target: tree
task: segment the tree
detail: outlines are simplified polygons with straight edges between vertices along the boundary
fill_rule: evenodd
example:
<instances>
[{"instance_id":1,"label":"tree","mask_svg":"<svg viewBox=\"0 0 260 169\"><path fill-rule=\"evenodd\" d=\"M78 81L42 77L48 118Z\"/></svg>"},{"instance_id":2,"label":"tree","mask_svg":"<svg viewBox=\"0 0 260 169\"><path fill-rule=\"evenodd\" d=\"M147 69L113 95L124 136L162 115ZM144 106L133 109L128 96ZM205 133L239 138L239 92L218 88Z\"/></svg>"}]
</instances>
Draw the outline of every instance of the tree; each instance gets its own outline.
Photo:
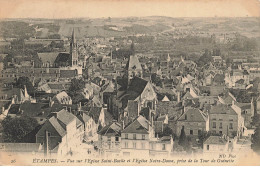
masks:
<instances>
[{"instance_id":1,"label":"tree","mask_svg":"<svg viewBox=\"0 0 260 169\"><path fill-rule=\"evenodd\" d=\"M26 86L28 94L30 94L30 95L34 93L35 91L35 90L32 83L28 77L22 76L23 77L19 77L15 84L16 87L24 89L24 86Z\"/></svg>"},{"instance_id":2,"label":"tree","mask_svg":"<svg viewBox=\"0 0 260 169\"><path fill-rule=\"evenodd\" d=\"M153 83L157 86L163 87L162 86L162 82L160 78L161 77L156 76L158 75L154 73L151 75L151 79L152 83Z\"/></svg>"},{"instance_id":3,"label":"tree","mask_svg":"<svg viewBox=\"0 0 260 169\"><path fill-rule=\"evenodd\" d=\"M178 144L184 147L187 145L187 138L185 132L184 127L182 127L181 134L180 135Z\"/></svg>"},{"instance_id":4,"label":"tree","mask_svg":"<svg viewBox=\"0 0 260 169\"><path fill-rule=\"evenodd\" d=\"M185 131L183 126L181 132L179 139L178 144L182 146L184 150L188 153L192 152L191 151L192 144L191 139L190 137L186 137Z\"/></svg>"},{"instance_id":5,"label":"tree","mask_svg":"<svg viewBox=\"0 0 260 169\"><path fill-rule=\"evenodd\" d=\"M252 142L251 147L253 150L254 151L259 154L260 154L260 126L258 126L255 130L254 134L252 135L251 140Z\"/></svg>"},{"instance_id":6,"label":"tree","mask_svg":"<svg viewBox=\"0 0 260 169\"><path fill-rule=\"evenodd\" d=\"M252 126L254 126L259 127L260 121L259 122L260 118L260 115L259 114L255 114L252 118L252 123L251 121Z\"/></svg>"},{"instance_id":7,"label":"tree","mask_svg":"<svg viewBox=\"0 0 260 169\"><path fill-rule=\"evenodd\" d=\"M71 80L71 84L69 90L72 94L73 93L77 92L81 90L85 87L85 83L83 79L77 79L75 78Z\"/></svg>"},{"instance_id":8,"label":"tree","mask_svg":"<svg viewBox=\"0 0 260 169\"><path fill-rule=\"evenodd\" d=\"M172 136L173 132L171 128L167 126L166 126L163 131L163 136Z\"/></svg>"},{"instance_id":9,"label":"tree","mask_svg":"<svg viewBox=\"0 0 260 169\"><path fill-rule=\"evenodd\" d=\"M212 61L213 61L212 55L210 51L207 49L205 49L204 53L199 59L197 62L198 66L200 66L200 67L205 65L206 64L207 64Z\"/></svg>"},{"instance_id":10,"label":"tree","mask_svg":"<svg viewBox=\"0 0 260 169\"><path fill-rule=\"evenodd\" d=\"M203 132L198 135L199 140L199 144L202 148L203 146L203 142L207 139L208 135L208 132Z\"/></svg>"},{"instance_id":11,"label":"tree","mask_svg":"<svg viewBox=\"0 0 260 169\"><path fill-rule=\"evenodd\" d=\"M33 118L26 116L24 116L12 118L9 116L8 116L2 121L3 133L3 138L5 142L23 142L24 137L38 126L38 122Z\"/></svg>"}]
</instances>

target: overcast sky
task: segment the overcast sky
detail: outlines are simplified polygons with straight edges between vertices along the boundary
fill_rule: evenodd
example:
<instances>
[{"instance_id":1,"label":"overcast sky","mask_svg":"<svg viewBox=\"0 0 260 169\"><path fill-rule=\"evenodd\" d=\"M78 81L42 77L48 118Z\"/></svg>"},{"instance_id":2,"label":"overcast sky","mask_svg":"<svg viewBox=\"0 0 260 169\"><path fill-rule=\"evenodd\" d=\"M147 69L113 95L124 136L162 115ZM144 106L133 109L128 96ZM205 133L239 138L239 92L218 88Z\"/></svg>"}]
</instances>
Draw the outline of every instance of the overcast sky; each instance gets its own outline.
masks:
<instances>
[{"instance_id":1,"label":"overcast sky","mask_svg":"<svg viewBox=\"0 0 260 169\"><path fill-rule=\"evenodd\" d=\"M154 16L187 17L235 17L256 16L260 16L260 11L259 0L148 0L95 0L97 1L89 0L0 0L0 18L64 18L87 17L95 18L104 17L119 17L138 16L136 17L145 16Z\"/></svg>"}]
</instances>

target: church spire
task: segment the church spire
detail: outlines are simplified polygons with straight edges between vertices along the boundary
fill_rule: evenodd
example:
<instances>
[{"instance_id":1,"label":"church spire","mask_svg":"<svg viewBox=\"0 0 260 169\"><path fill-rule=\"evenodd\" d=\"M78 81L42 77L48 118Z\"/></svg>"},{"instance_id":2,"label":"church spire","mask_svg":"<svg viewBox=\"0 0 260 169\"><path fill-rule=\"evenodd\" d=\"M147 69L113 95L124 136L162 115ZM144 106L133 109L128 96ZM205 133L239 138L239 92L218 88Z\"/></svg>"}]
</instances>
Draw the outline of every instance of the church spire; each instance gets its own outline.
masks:
<instances>
[{"instance_id":1,"label":"church spire","mask_svg":"<svg viewBox=\"0 0 260 169\"><path fill-rule=\"evenodd\" d=\"M77 66L78 64L78 55L77 51L78 53L78 48L76 40L75 31L73 27L72 34L70 45L70 58L71 56L70 61L71 61L70 65L73 66Z\"/></svg>"},{"instance_id":2,"label":"church spire","mask_svg":"<svg viewBox=\"0 0 260 169\"><path fill-rule=\"evenodd\" d=\"M75 44L76 42L75 31L73 27L72 36L72 43Z\"/></svg>"}]
</instances>

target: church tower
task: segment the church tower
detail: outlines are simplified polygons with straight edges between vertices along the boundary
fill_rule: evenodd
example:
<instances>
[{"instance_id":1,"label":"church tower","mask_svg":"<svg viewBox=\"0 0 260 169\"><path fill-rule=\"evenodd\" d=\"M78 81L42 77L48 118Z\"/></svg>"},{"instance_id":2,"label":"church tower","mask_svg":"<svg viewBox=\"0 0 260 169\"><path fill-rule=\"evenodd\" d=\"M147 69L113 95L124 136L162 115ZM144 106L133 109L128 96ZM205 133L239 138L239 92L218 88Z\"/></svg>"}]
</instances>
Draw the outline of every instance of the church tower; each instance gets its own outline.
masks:
<instances>
[{"instance_id":1,"label":"church tower","mask_svg":"<svg viewBox=\"0 0 260 169\"><path fill-rule=\"evenodd\" d=\"M126 66L128 79L128 84L130 83L131 79L135 78L133 77L138 77L143 78L143 74L141 65L137 56L135 55L131 55L129 58L128 62Z\"/></svg>"},{"instance_id":2,"label":"church tower","mask_svg":"<svg viewBox=\"0 0 260 169\"><path fill-rule=\"evenodd\" d=\"M71 41L70 44L70 57L71 57L70 61L71 61L70 65L73 66L78 66L78 45L77 45L75 33L74 28L73 28Z\"/></svg>"}]
</instances>

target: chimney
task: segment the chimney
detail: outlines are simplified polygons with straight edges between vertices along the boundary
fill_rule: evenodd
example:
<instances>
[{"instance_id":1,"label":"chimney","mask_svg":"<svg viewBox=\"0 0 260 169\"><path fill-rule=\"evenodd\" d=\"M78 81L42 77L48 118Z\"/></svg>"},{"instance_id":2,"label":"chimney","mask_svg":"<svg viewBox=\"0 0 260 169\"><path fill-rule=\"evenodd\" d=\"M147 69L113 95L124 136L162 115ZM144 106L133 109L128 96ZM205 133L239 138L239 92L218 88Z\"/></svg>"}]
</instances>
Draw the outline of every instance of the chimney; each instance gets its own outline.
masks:
<instances>
[{"instance_id":1,"label":"chimney","mask_svg":"<svg viewBox=\"0 0 260 169\"><path fill-rule=\"evenodd\" d=\"M179 104L180 100L180 92L178 90L177 95L177 101Z\"/></svg>"},{"instance_id":2,"label":"chimney","mask_svg":"<svg viewBox=\"0 0 260 169\"><path fill-rule=\"evenodd\" d=\"M52 100L49 96L49 107L52 107L54 103L54 101L52 101Z\"/></svg>"},{"instance_id":3,"label":"chimney","mask_svg":"<svg viewBox=\"0 0 260 169\"><path fill-rule=\"evenodd\" d=\"M122 120L122 131L125 127L125 122L126 121Z\"/></svg>"},{"instance_id":4,"label":"chimney","mask_svg":"<svg viewBox=\"0 0 260 169\"><path fill-rule=\"evenodd\" d=\"M69 107L69 111L71 114L72 110L71 112L71 107Z\"/></svg>"},{"instance_id":5,"label":"chimney","mask_svg":"<svg viewBox=\"0 0 260 169\"><path fill-rule=\"evenodd\" d=\"M79 102L78 107L79 112L81 109L81 102Z\"/></svg>"},{"instance_id":6,"label":"chimney","mask_svg":"<svg viewBox=\"0 0 260 169\"><path fill-rule=\"evenodd\" d=\"M2 114L5 110L4 105L2 108Z\"/></svg>"},{"instance_id":7,"label":"chimney","mask_svg":"<svg viewBox=\"0 0 260 169\"><path fill-rule=\"evenodd\" d=\"M62 107L67 111L67 106Z\"/></svg>"},{"instance_id":8,"label":"chimney","mask_svg":"<svg viewBox=\"0 0 260 169\"><path fill-rule=\"evenodd\" d=\"M83 111L80 111L79 113L82 118L83 116Z\"/></svg>"}]
</instances>

